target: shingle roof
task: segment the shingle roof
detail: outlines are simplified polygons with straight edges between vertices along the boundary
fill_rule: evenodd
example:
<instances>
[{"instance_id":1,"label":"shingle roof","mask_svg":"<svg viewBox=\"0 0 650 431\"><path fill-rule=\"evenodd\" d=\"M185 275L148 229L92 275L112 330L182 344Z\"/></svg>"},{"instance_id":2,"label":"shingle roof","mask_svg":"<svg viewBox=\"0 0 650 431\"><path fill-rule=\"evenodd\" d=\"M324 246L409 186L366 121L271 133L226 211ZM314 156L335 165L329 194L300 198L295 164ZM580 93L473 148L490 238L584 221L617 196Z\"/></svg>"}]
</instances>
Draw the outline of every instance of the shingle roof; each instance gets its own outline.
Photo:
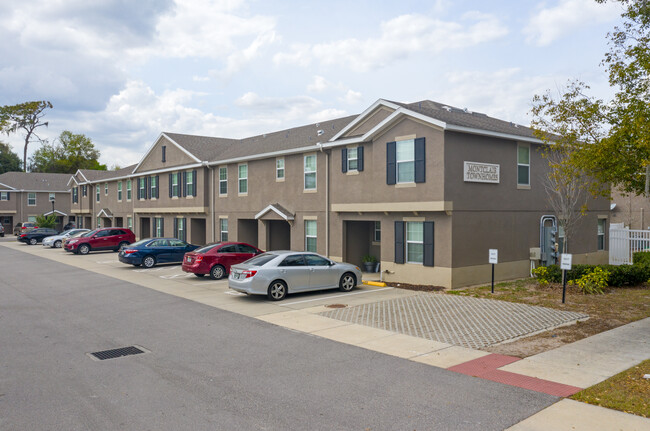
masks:
<instances>
[{"instance_id":1,"label":"shingle roof","mask_svg":"<svg viewBox=\"0 0 650 431\"><path fill-rule=\"evenodd\" d=\"M259 154L293 149L313 145L319 142L325 143L357 116L349 116L340 118L251 137L242 139L219 138L171 133L164 132L164 134L202 161L216 161L249 156Z\"/></svg>"},{"instance_id":2,"label":"shingle roof","mask_svg":"<svg viewBox=\"0 0 650 431\"><path fill-rule=\"evenodd\" d=\"M531 128L491 117L485 114L462 109L428 100L424 100L418 102L410 103L390 102L395 104L424 115L453 125L488 131L532 138L535 137Z\"/></svg>"},{"instance_id":3,"label":"shingle roof","mask_svg":"<svg viewBox=\"0 0 650 431\"><path fill-rule=\"evenodd\" d=\"M67 183L70 178L70 174L44 173L7 172L0 175L0 183L4 184L18 190L49 191L66 191L70 189Z\"/></svg>"},{"instance_id":4,"label":"shingle roof","mask_svg":"<svg viewBox=\"0 0 650 431\"><path fill-rule=\"evenodd\" d=\"M96 182L104 180L109 180L113 178L118 178L127 176L131 174L136 165L134 164L118 170L101 170L81 169L80 171L86 179L91 182Z\"/></svg>"}]
</instances>

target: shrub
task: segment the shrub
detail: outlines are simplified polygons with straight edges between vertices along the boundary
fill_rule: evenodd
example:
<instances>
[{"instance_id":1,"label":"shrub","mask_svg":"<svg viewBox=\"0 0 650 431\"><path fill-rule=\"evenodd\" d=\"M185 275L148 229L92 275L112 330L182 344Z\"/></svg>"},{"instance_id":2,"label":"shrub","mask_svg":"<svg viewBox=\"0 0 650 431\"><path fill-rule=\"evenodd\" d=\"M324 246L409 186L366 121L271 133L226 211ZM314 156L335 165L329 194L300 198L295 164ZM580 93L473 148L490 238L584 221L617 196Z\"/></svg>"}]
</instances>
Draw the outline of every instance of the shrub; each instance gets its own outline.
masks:
<instances>
[{"instance_id":1,"label":"shrub","mask_svg":"<svg viewBox=\"0 0 650 431\"><path fill-rule=\"evenodd\" d=\"M545 285L549 284L549 272L548 268L543 266L539 266L531 270L532 274L537 280L540 285Z\"/></svg>"},{"instance_id":2,"label":"shrub","mask_svg":"<svg viewBox=\"0 0 650 431\"><path fill-rule=\"evenodd\" d=\"M40 215L36 216L36 222L38 226L38 227L47 228L54 228L56 224L56 214L52 214L47 216L43 215Z\"/></svg>"},{"instance_id":3,"label":"shrub","mask_svg":"<svg viewBox=\"0 0 650 431\"><path fill-rule=\"evenodd\" d=\"M608 287L608 280L610 273L598 266L595 266L592 271L584 273L580 278L576 280L576 283L584 294L602 294L604 288Z\"/></svg>"},{"instance_id":4,"label":"shrub","mask_svg":"<svg viewBox=\"0 0 650 431\"><path fill-rule=\"evenodd\" d=\"M578 264L573 265L571 270L567 271L567 282L573 281L577 280L581 278L585 275L593 271L595 267L594 265Z\"/></svg>"},{"instance_id":5,"label":"shrub","mask_svg":"<svg viewBox=\"0 0 650 431\"><path fill-rule=\"evenodd\" d=\"M648 280L650 273L650 266L646 265L638 265L603 265L602 268L610 273L609 281L609 285L618 287L625 286L635 286L643 283Z\"/></svg>"},{"instance_id":6,"label":"shrub","mask_svg":"<svg viewBox=\"0 0 650 431\"><path fill-rule=\"evenodd\" d=\"M641 252L637 252L633 253L633 261L634 265L650 265L650 252L648 251L645 251Z\"/></svg>"}]
</instances>

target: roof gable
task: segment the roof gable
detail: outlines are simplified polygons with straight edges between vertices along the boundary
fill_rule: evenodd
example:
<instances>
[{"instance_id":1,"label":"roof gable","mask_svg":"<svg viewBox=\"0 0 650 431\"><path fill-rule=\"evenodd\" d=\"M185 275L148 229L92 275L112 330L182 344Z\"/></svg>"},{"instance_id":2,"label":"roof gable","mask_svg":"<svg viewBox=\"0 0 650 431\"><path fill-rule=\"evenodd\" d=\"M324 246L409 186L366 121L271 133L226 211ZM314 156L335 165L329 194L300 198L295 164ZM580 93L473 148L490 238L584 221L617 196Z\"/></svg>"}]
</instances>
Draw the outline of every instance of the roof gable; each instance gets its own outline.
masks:
<instances>
[{"instance_id":1,"label":"roof gable","mask_svg":"<svg viewBox=\"0 0 650 431\"><path fill-rule=\"evenodd\" d=\"M201 159L199 158L189 150L175 141L168 133L163 132L155 141L132 171L133 174L143 172L177 166L181 166L196 163L200 163ZM161 146L166 146L166 162L162 163L161 152Z\"/></svg>"}]
</instances>

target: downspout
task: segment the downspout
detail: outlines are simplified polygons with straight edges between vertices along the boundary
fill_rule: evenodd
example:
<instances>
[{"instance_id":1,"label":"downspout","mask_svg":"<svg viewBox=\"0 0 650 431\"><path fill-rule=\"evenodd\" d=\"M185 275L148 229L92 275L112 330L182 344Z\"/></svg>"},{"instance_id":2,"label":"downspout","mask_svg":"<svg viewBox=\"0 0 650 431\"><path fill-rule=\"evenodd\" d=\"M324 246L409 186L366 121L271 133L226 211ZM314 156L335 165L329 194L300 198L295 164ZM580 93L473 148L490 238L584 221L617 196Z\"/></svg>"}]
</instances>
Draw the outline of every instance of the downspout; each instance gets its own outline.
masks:
<instances>
[{"instance_id":1,"label":"downspout","mask_svg":"<svg viewBox=\"0 0 650 431\"><path fill-rule=\"evenodd\" d=\"M210 172L209 200L209 206L211 226L211 242L215 242L215 210L214 205L215 201L214 196L215 186L214 182L215 178L214 173L214 168L210 166L207 161L204 161L203 164Z\"/></svg>"},{"instance_id":2,"label":"downspout","mask_svg":"<svg viewBox=\"0 0 650 431\"><path fill-rule=\"evenodd\" d=\"M319 148L320 152L325 154L326 160L326 168L325 172L326 176L325 181L325 205L326 203L325 214L326 221L325 230L325 256L329 258L330 254L329 236L330 226L330 206L329 202L330 198L329 193L329 155L330 155L329 151L324 151L322 143L318 142L317 145Z\"/></svg>"}]
</instances>

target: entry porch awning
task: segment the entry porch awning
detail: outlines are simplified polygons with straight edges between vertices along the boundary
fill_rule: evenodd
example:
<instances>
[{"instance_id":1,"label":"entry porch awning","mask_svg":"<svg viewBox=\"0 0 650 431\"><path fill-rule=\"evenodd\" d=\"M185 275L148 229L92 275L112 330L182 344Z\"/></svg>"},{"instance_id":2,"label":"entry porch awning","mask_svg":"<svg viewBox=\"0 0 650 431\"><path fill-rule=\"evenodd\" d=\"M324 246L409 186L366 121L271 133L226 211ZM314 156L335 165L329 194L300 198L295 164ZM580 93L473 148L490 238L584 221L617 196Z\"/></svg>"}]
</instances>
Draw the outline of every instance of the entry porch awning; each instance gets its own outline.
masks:
<instances>
[{"instance_id":1,"label":"entry porch awning","mask_svg":"<svg viewBox=\"0 0 650 431\"><path fill-rule=\"evenodd\" d=\"M113 218L113 214L112 213L109 209L105 208L102 208L97 215L97 217Z\"/></svg>"},{"instance_id":2,"label":"entry porch awning","mask_svg":"<svg viewBox=\"0 0 650 431\"><path fill-rule=\"evenodd\" d=\"M54 213L59 216L67 216L69 215L65 213L58 210L54 210ZM50 211L45 213L42 215L48 216L53 214L53 211Z\"/></svg>"},{"instance_id":3,"label":"entry porch awning","mask_svg":"<svg viewBox=\"0 0 650 431\"><path fill-rule=\"evenodd\" d=\"M289 222L294 220L294 215L288 210L276 202L275 204L269 205L257 214L255 216L255 220L263 219L273 219L273 217L268 217L274 215L278 216L284 220Z\"/></svg>"}]
</instances>

